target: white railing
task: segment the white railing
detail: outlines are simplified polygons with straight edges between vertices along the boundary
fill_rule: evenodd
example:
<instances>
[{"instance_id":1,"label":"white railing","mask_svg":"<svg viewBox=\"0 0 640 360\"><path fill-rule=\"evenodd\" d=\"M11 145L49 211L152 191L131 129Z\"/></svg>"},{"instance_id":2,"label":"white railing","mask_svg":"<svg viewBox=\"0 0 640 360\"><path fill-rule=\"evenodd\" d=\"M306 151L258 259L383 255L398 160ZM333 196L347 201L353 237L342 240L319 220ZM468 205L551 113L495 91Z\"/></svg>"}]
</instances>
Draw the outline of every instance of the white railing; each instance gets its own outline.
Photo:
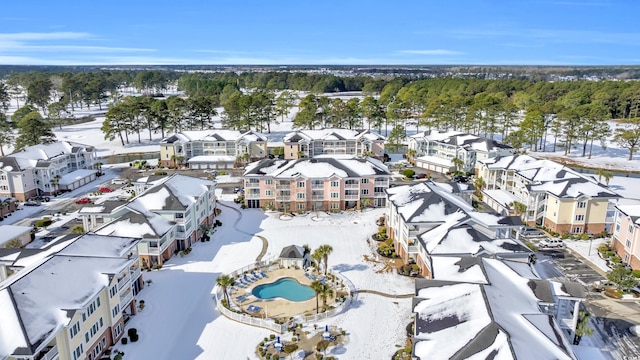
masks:
<instances>
[{"instance_id":1,"label":"white railing","mask_svg":"<svg viewBox=\"0 0 640 360\"><path fill-rule=\"evenodd\" d=\"M123 278L118 281L118 288L119 290L123 288L123 287L129 283L130 283L130 276L126 276L126 274Z\"/></svg>"},{"instance_id":2,"label":"white railing","mask_svg":"<svg viewBox=\"0 0 640 360\"><path fill-rule=\"evenodd\" d=\"M306 316L300 315L295 318L302 322L309 323L316 322L320 320L324 320L335 315L340 313L344 310L347 309L357 294L355 287L348 279L334 272L330 271L330 273L343 282L345 286L349 289L349 296L347 296L343 302L339 304L334 308L318 314L308 315Z\"/></svg>"},{"instance_id":3,"label":"white railing","mask_svg":"<svg viewBox=\"0 0 640 360\"><path fill-rule=\"evenodd\" d=\"M56 358L58 356L59 352L56 344L45 354L44 359L45 360L52 360Z\"/></svg>"},{"instance_id":4,"label":"white railing","mask_svg":"<svg viewBox=\"0 0 640 360\"><path fill-rule=\"evenodd\" d=\"M130 288L122 294L120 296L120 308L123 309L130 303L133 298L133 290L132 292Z\"/></svg>"},{"instance_id":5,"label":"white railing","mask_svg":"<svg viewBox=\"0 0 640 360\"><path fill-rule=\"evenodd\" d=\"M345 184L344 187L346 189L358 189L359 187L359 183L354 183L356 184Z\"/></svg>"},{"instance_id":6,"label":"white railing","mask_svg":"<svg viewBox=\"0 0 640 360\"><path fill-rule=\"evenodd\" d=\"M141 274L141 270L139 266L136 266L131 272L131 279L135 280L139 278Z\"/></svg>"},{"instance_id":7,"label":"white railing","mask_svg":"<svg viewBox=\"0 0 640 360\"><path fill-rule=\"evenodd\" d=\"M344 198L346 200L357 200L361 197L358 195L345 195Z\"/></svg>"}]
</instances>

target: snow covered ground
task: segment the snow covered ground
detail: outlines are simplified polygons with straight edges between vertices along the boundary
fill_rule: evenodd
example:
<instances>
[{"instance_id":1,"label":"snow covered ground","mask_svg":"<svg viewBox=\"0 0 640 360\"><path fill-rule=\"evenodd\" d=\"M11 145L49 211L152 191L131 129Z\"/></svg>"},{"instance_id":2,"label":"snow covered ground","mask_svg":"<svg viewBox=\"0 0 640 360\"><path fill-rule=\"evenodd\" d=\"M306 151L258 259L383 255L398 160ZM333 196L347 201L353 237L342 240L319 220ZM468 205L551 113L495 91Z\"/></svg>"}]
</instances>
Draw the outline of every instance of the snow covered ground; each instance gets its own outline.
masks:
<instances>
[{"instance_id":1,"label":"snow covered ground","mask_svg":"<svg viewBox=\"0 0 640 360\"><path fill-rule=\"evenodd\" d=\"M271 331L234 322L216 312L212 294L217 276L253 263L262 248L262 241L246 232L264 236L269 243L265 259L276 257L284 246L309 244L312 248L328 243L335 249L329 257L329 266L353 282L356 288L374 290L392 294L408 294L414 291L412 279L383 270L380 263L365 260L364 256L376 259L367 238L376 231L375 220L384 213L382 209L331 215L320 213L320 222L312 215L296 216L289 220L281 220L279 214L255 209L233 210L226 206L236 207L231 200L232 195L225 195L220 219L224 225L213 235L211 242L197 243L191 253L184 257L174 257L159 271L143 272L144 280L152 280L152 284L139 294L139 299L145 300L145 308L131 320L128 326L137 328L140 335L139 342L115 346L130 358L181 359L253 359L256 346ZM338 326L346 330L348 338L345 345L333 349L329 352L340 359L389 359L399 346L404 346L405 327L411 320L410 305L411 299L395 299L372 294L358 294L348 310L318 325ZM242 219L234 225L241 213Z\"/></svg>"}]
</instances>

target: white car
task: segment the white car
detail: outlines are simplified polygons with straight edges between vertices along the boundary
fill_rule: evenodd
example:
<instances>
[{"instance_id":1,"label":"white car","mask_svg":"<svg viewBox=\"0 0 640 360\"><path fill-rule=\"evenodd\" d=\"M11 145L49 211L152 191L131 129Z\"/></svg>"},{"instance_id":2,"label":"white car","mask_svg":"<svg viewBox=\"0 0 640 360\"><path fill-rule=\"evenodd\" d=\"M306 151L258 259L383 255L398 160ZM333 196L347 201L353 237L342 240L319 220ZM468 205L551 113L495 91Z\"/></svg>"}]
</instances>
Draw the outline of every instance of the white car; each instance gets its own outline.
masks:
<instances>
[{"instance_id":1,"label":"white car","mask_svg":"<svg viewBox=\"0 0 640 360\"><path fill-rule=\"evenodd\" d=\"M547 238L540 241L539 246L545 248L565 248L566 244L560 239L556 238Z\"/></svg>"},{"instance_id":2,"label":"white car","mask_svg":"<svg viewBox=\"0 0 640 360\"><path fill-rule=\"evenodd\" d=\"M115 178L111 180L111 184L117 185L126 184L127 182L127 180L125 179L119 178Z\"/></svg>"}]
</instances>

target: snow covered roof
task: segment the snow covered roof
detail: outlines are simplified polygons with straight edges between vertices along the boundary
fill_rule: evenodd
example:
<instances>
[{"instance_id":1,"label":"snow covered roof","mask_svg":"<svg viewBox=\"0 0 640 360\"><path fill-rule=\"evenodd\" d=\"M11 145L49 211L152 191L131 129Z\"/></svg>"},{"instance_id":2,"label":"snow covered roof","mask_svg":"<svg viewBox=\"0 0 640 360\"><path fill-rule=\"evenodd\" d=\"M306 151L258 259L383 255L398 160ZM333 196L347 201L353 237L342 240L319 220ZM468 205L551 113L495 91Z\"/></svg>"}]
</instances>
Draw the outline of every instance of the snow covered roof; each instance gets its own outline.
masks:
<instances>
[{"instance_id":1,"label":"snow covered roof","mask_svg":"<svg viewBox=\"0 0 640 360\"><path fill-rule=\"evenodd\" d=\"M229 162L235 162L237 157L225 155L200 155L202 156L197 156L193 157L186 161L189 163L208 163Z\"/></svg>"},{"instance_id":2,"label":"snow covered roof","mask_svg":"<svg viewBox=\"0 0 640 360\"><path fill-rule=\"evenodd\" d=\"M466 270L475 272L468 275L460 276L444 272L463 281L452 281L416 279L416 296L413 302L413 310L416 315L414 353L419 359L483 359L487 358L514 359L576 359L570 345L552 316L542 312L540 305L546 301L537 297L530 280L521 276L500 260L484 258L477 261L471 259L455 258L447 260L460 268L464 261ZM550 283L538 279L535 285L550 288ZM464 277L471 278L473 282L466 282ZM480 264L486 278L480 272Z\"/></svg>"},{"instance_id":3,"label":"snow covered roof","mask_svg":"<svg viewBox=\"0 0 640 360\"><path fill-rule=\"evenodd\" d=\"M490 190L483 190L483 193L498 203L503 207L507 209L511 209L513 207L510 204L514 202L519 201L514 195L508 192L501 189L494 189Z\"/></svg>"},{"instance_id":4,"label":"snow covered roof","mask_svg":"<svg viewBox=\"0 0 640 360\"><path fill-rule=\"evenodd\" d=\"M436 280L461 282L483 284L488 284L488 280L484 272L484 268L482 265L482 258L473 256L447 256L436 255L431 256L432 270L432 278Z\"/></svg>"},{"instance_id":5,"label":"snow covered roof","mask_svg":"<svg viewBox=\"0 0 640 360\"><path fill-rule=\"evenodd\" d=\"M196 202L198 198L215 188L215 183L214 181L186 176L175 173L158 181L155 185L133 199L127 206L143 212L148 211L157 211L168 210L183 211Z\"/></svg>"},{"instance_id":6,"label":"snow covered roof","mask_svg":"<svg viewBox=\"0 0 640 360\"><path fill-rule=\"evenodd\" d=\"M263 134L254 131L250 131L243 133L235 130L209 129L211 130L195 131L185 131L174 134L162 140L161 143L170 143L179 142L186 143L194 141L208 141L212 142L245 140L250 141L267 141L267 137Z\"/></svg>"},{"instance_id":7,"label":"snow covered roof","mask_svg":"<svg viewBox=\"0 0 640 360\"><path fill-rule=\"evenodd\" d=\"M619 205L615 207L625 215L631 217L632 221L633 222L640 225L640 205Z\"/></svg>"},{"instance_id":8,"label":"snow covered roof","mask_svg":"<svg viewBox=\"0 0 640 360\"><path fill-rule=\"evenodd\" d=\"M304 257L305 251L304 247L295 245L289 245L291 246L284 247L281 252L279 258L284 259L301 259Z\"/></svg>"},{"instance_id":9,"label":"snow covered roof","mask_svg":"<svg viewBox=\"0 0 640 360\"><path fill-rule=\"evenodd\" d=\"M451 131L441 132L437 130L429 130L411 136L411 138L417 141L430 141L459 146L477 151L486 153L496 149L504 149L509 150L513 149L511 146L498 142L492 139L480 137L470 134L457 131Z\"/></svg>"},{"instance_id":10,"label":"snow covered roof","mask_svg":"<svg viewBox=\"0 0 640 360\"><path fill-rule=\"evenodd\" d=\"M498 239L491 237L467 224L450 226L451 222L448 221L419 235L418 239L429 254L444 255L444 254L455 255L476 255L482 252L486 252L490 254L515 253L530 253L530 249L511 239Z\"/></svg>"},{"instance_id":11,"label":"snow covered roof","mask_svg":"<svg viewBox=\"0 0 640 360\"><path fill-rule=\"evenodd\" d=\"M376 175L385 176L390 176L391 174L386 166L378 160L371 158L360 158L346 155L344 156L323 156L311 158L288 160L267 159L248 165L243 176L271 176L275 178L289 179L298 177L313 178L328 178L334 176L343 178L352 177L359 177Z\"/></svg>"},{"instance_id":12,"label":"snow covered roof","mask_svg":"<svg viewBox=\"0 0 640 360\"><path fill-rule=\"evenodd\" d=\"M0 225L0 246L5 243L15 238L23 235L23 234L31 232L33 228L29 226L7 225Z\"/></svg>"},{"instance_id":13,"label":"snow covered roof","mask_svg":"<svg viewBox=\"0 0 640 360\"><path fill-rule=\"evenodd\" d=\"M383 136L369 130L330 129L323 129L319 130L301 130L288 133L283 138L283 142L286 143L299 142L303 140L308 142L316 140L359 140L364 139L372 141L384 141L385 139Z\"/></svg>"},{"instance_id":14,"label":"snow covered roof","mask_svg":"<svg viewBox=\"0 0 640 360\"><path fill-rule=\"evenodd\" d=\"M401 186L387 189L388 199L397 210L406 223L442 223L449 222L450 226L469 218L488 227L503 225L521 226L522 224L518 217L501 216L496 214L477 212L472 206L459 197L451 193L452 187L438 186L429 181L416 184Z\"/></svg>"},{"instance_id":15,"label":"snow covered roof","mask_svg":"<svg viewBox=\"0 0 640 360\"><path fill-rule=\"evenodd\" d=\"M60 156L82 152L94 152L94 147L93 146L67 141L58 141L52 143L35 145L26 147L19 151L6 156L7 157L14 158L18 164L20 169L24 169L38 166L40 161L42 166L48 166L48 162ZM4 157L0 161L5 162Z\"/></svg>"},{"instance_id":16,"label":"snow covered roof","mask_svg":"<svg viewBox=\"0 0 640 360\"><path fill-rule=\"evenodd\" d=\"M143 208L137 207L138 204L130 203L127 207L134 211L127 213L121 217L101 227L95 231L96 234L103 235L149 239L156 239L160 238L169 231L170 231L175 224L163 217Z\"/></svg>"},{"instance_id":17,"label":"snow covered roof","mask_svg":"<svg viewBox=\"0 0 640 360\"><path fill-rule=\"evenodd\" d=\"M89 177L97 172L96 170L84 169L79 169L64 175L59 179L59 185L69 185L75 182L76 181Z\"/></svg>"},{"instance_id":18,"label":"snow covered roof","mask_svg":"<svg viewBox=\"0 0 640 360\"><path fill-rule=\"evenodd\" d=\"M89 301L110 283L113 274L117 274L129 264L129 260L120 258L81 257L75 256L57 256L52 257L33 270L20 272L8 279L10 283L5 282L0 290L0 309L2 309L2 325L0 329L0 356L7 356L15 353L25 355L33 354L44 341L64 326L68 325L75 312L84 308Z\"/></svg>"},{"instance_id":19,"label":"snow covered roof","mask_svg":"<svg viewBox=\"0 0 640 360\"><path fill-rule=\"evenodd\" d=\"M492 158L478 161L491 170L512 170L530 183L526 186L530 191L537 192L546 192L560 198L577 198L585 196L591 198L611 198L620 197L616 193L601 185L591 177L585 176L561 164L548 160L539 160L527 155L514 155Z\"/></svg>"},{"instance_id":20,"label":"snow covered roof","mask_svg":"<svg viewBox=\"0 0 640 360\"><path fill-rule=\"evenodd\" d=\"M452 161L453 160L433 156L425 155L427 156L423 156L416 158L416 162L421 162L438 165L441 166L445 166L451 168L455 167Z\"/></svg>"},{"instance_id":21,"label":"snow covered roof","mask_svg":"<svg viewBox=\"0 0 640 360\"><path fill-rule=\"evenodd\" d=\"M139 238L100 235L93 233L88 233L79 237L65 248L58 252L59 255L80 256L105 257L112 257L123 258L135 248L140 241Z\"/></svg>"}]
</instances>

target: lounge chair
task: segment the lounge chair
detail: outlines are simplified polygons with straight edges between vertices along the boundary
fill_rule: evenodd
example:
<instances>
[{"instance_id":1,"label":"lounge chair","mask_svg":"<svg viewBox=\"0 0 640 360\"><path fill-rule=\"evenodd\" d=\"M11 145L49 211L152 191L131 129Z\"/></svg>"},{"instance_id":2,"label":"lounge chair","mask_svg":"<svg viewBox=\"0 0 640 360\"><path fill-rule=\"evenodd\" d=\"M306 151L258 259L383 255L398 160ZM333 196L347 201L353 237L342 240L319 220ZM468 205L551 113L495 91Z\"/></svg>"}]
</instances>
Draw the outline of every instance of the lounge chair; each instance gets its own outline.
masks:
<instances>
[{"instance_id":1,"label":"lounge chair","mask_svg":"<svg viewBox=\"0 0 640 360\"><path fill-rule=\"evenodd\" d=\"M261 271L259 273L263 278L267 278L267 274L265 272Z\"/></svg>"},{"instance_id":2,"label":"lounge chair","mask_svg":"<svg viewBox=\"0 0 640 360\"><path fill-rule=\"evenodd\" d=\"M235 298L237 302L240 302L241 303L247 300L245 296L239 295L241 296L238 296Z\"/></svg>"}]
</instances>

